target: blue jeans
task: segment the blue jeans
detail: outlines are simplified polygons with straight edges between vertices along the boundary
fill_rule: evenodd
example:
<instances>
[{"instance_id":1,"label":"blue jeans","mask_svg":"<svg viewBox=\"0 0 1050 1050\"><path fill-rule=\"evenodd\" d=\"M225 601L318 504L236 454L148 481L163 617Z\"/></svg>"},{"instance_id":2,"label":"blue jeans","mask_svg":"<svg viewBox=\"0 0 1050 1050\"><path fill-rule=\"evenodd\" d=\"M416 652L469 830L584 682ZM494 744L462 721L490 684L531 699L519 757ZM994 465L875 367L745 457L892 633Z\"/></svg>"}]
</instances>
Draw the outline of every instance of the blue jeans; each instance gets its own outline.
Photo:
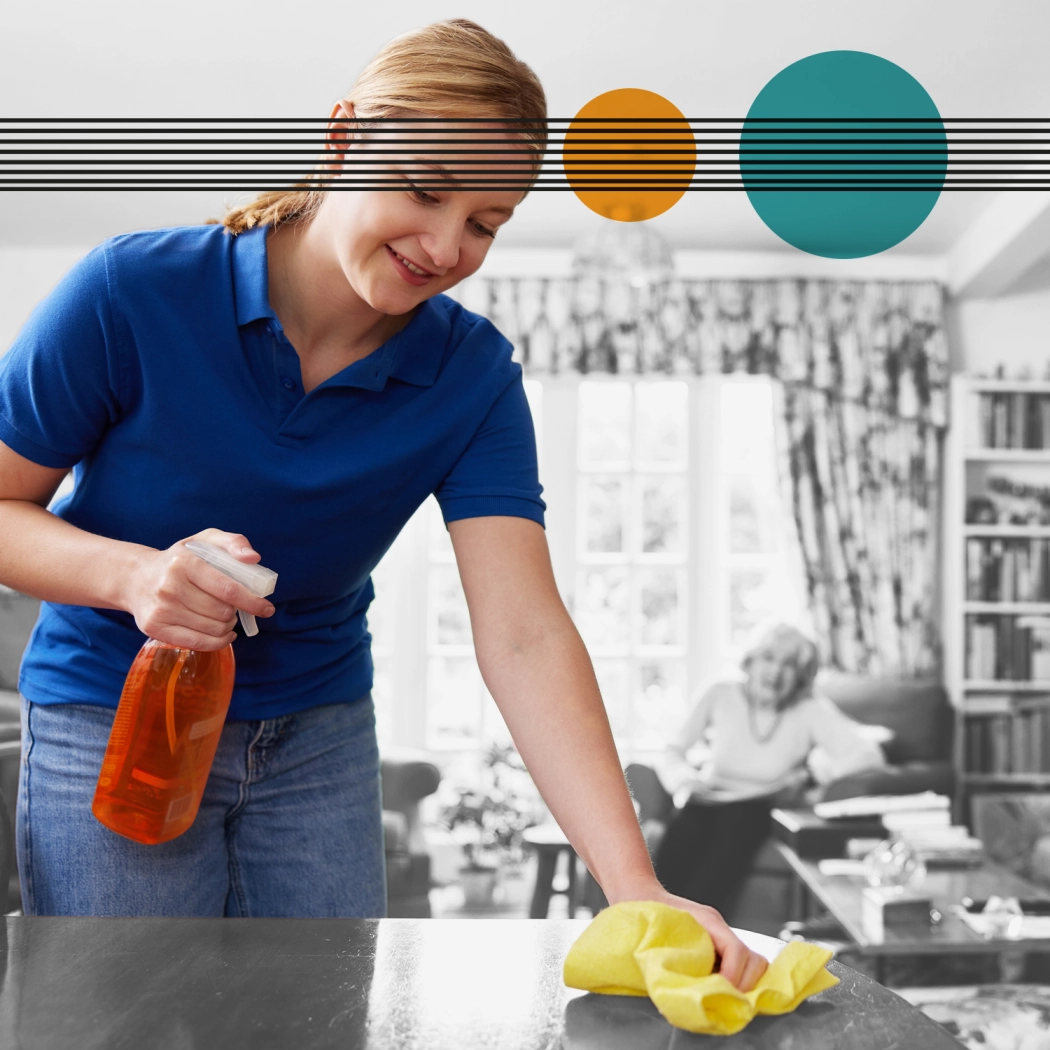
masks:
<instances>
[{"instance_id":1,"label":"blue jeans","mask_svg":"<svg viewBox=\"0 0 1050 1050\"><path fill-rule=\"evenodd\" d=\"M371 697L353 703L323 706L264 721L226 723L196 821L184 835L160 845L142 845L110 831L93 817L91 803L114 715L112 710L84 704L41 705L22 700L22 751L16 834L24 912L28 915L311 917L377 917L386 914L385 883L378 754Z\"/></svg>"}]
</instances>

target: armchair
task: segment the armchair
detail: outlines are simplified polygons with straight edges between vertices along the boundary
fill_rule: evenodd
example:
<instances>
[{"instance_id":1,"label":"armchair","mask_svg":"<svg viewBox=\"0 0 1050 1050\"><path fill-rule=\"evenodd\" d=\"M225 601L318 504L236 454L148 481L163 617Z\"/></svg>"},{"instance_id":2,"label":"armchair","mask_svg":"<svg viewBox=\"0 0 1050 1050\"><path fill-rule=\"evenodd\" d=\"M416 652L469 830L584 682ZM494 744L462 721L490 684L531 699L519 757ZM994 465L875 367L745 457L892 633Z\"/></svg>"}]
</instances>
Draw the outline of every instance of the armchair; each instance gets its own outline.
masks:
<instances>
[{"instance_id":1,"label":"armchair","mask_svg":"<svg viewBox=\"0 0 1050 1050\"><path fill-rule=\"evenodd\" d=\"M392 749L382 756L381 767L384 845L389 917L431 917L428 893L430 886L431 860L425 841L420 816L420 801L437 790L441 777L438 767L431 762L426 754L406 750Z\"/></svg>"}]
</instances>

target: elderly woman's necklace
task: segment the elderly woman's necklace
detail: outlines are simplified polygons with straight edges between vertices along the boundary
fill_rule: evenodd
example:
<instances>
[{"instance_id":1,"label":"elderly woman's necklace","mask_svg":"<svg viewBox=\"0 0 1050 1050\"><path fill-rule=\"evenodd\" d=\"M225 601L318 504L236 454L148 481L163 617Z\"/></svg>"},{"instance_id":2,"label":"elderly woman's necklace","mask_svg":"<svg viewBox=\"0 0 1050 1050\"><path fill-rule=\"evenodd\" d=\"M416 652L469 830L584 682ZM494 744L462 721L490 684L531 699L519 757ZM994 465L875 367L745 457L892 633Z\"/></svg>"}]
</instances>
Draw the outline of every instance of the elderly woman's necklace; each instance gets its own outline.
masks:
<instances>
[{"instance_id":1,"label":"elderly woman's necklace","mask_svg":"<svg viewBox=\"0 0 1050 1050\"><path fill-rule=\"evenodd\" d=\"M753 736L757 742L763 744L769 742L775 734L779 726L782 715L782 710L777 708L774 716L765 733L760 731L755 710L756 706L749 696L747 702L749 727Z\"/></svg>"}]
</instances>

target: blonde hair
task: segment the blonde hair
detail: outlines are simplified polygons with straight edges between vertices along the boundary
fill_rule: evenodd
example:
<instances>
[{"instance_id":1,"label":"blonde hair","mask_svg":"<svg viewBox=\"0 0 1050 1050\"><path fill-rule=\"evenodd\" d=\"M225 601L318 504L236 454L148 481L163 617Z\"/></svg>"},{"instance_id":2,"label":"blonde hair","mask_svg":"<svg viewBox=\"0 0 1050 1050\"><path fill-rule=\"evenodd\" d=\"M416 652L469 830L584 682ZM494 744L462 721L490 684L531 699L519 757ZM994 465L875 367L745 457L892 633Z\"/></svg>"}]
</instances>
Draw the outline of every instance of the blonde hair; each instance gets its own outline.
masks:
<instances>
[{"instance_id":1,"label":"blonde hair","mask_svg":"<svg viewBox=\"0 0 1050 1050\"><path fill-rule=\"evenodd\" d=\"M741 668L747 673L753 659L772 644L785 643L790 647L796 672L796 686L794 692L779 705L785 709L810 695L820 664L819 651L815 642L795 626L785 623L776 623L761 627L755 632L746 648L741 661Z\"/></svg>"},{"instance_id":2,"label":"blonde hair","mask_svg":"<svg viewBox=\"0 0 1050 1050\"><path fill-rule=\"evenodd\" d=\"M355 118L351 125L366 129L370 120L410 117L489 118L496 123L507 121L509 131L532 152L532 180L538 174L546 146L546 98L539 80L529 66L515 57L507 45L477 24L465 19L450 19L399 36L382 48L360 74L343 103ZM237 234L258 225L277 225L290 221L309 221L316 213L324 197L324 170L318 167L293 189L264 192L246 205L229 209L221 222L230 233Z\"/></svg>"}]
</instances>

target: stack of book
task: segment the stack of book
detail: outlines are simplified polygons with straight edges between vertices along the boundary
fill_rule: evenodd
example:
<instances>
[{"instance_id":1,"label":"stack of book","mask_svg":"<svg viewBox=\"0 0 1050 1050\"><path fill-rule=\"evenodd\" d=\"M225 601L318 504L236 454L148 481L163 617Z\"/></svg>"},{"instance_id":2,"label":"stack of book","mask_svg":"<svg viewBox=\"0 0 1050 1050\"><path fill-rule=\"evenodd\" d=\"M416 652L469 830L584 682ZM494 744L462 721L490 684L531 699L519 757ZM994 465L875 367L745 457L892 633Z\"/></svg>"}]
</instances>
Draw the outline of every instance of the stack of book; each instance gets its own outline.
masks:
<instances>
[{"instance_id":1,"label":"stack of book","mask_svg":"<svg viewBox=\"0 0 1050 1050\"><path fill-rule=\"evenodd\" d=\"M919 793L900 795L860 796L818 803L814 806L814 815L825 820L864 817L880 817L885 827L885 815L893 813L943 811L947 813L950 808L950 799L946 796L930 791Z\"/></svg>"},{"instance_id":2,"label":"stack of book","mask_svg":"<svg viewBox=\"0 0 1050 1050\"><path fill-rule=\"evenodd\" d=\"M966 673L969 680L1050 681L1050 618L1039 616L1013 616L1009 615L979 616L970 615L966 622Z\"/></svg>"},{"instance_id":3,"label":"stack of book","mask_svg":"<svg viewBox=\"0 0 1050 1050\"><path fill-rule=\"evenodd\" d=\"M913 854L930 868L979 866L984 856L983 844L971 835L966 827L951 825L949 797L932 792L895 796L867 796L816 804L814 810L817 816L829 820L878 815L889 836L906 844Z\"/></svg>"},{"instance_id":4,"label":"stack of book","mask_svg":"<svg viewBox=\"0 0 1050 1050\"><path fill-rule=\"evenodd\" d=\"M952 825L948 807L927 810L913 810L884 814L883 823L893 840L903 842L912 854L929 868L978 867L984 859L983 843L972 835L964 825Z\"/></svg>"}]
</instances>

